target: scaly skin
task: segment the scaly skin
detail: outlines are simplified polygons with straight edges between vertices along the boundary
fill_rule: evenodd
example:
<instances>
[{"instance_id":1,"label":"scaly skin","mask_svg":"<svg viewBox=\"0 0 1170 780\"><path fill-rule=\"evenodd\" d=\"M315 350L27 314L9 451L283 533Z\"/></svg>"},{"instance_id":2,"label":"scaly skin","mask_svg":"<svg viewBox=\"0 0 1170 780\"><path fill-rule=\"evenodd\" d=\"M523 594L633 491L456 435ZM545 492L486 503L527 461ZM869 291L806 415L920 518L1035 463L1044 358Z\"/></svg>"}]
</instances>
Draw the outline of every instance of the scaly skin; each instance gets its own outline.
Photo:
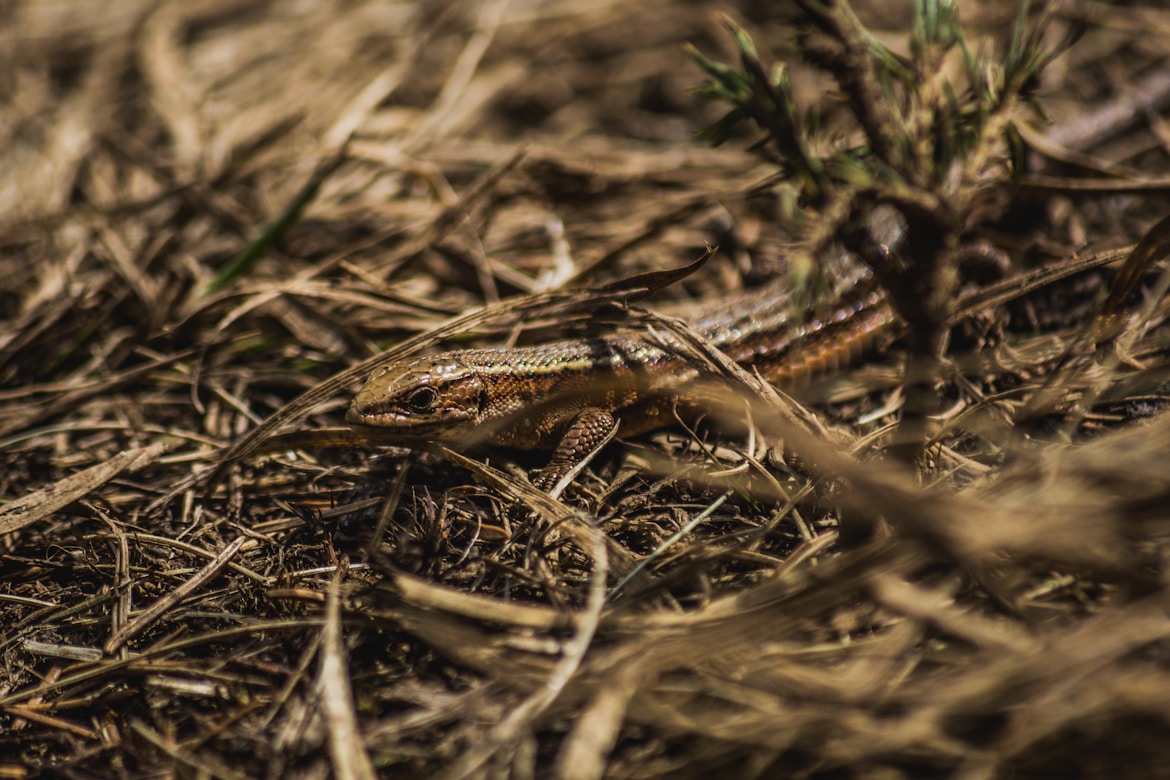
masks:
<instances>
[{"instance_id":1,"label":"scaly skin","mask_svg":"<svg viewBox=\"0 0 1170 780\"><path fill-rule=\"evenodd\" d=\"M612 335L512 348L459 350L417 358L385 366L372 375L354 399L345 417L348 425L382 440L407 443L421 441L555 450L550 466L542 471L536 484L546 490L618 426L625 436L673 425L676 409L699 406L689 393L701 371L643 333L622 330ZM693 328L736 361L755 370L778 387L791 388L847 366L878 341L888 337L900 323L883 293L865 275L846 282L846 289L826 318L802 321L793 316L791 295L779 283L702 308L690 322Z\"/></svg>"}]
</instances>

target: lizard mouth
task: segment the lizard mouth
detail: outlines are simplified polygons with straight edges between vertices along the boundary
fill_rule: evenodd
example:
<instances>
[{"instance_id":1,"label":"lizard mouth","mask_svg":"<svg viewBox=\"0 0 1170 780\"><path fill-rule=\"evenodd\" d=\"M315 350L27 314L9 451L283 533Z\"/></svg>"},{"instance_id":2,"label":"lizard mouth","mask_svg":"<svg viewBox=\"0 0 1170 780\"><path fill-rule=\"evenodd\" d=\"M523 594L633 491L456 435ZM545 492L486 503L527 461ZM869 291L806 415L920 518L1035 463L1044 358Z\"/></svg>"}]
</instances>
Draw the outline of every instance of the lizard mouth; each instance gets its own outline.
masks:
<instances>
[{"instance_id":1,"label":"lizard mouth","mask_svg":"<svg viewBox=\"0 0 1170 780\"><path fill-rule=\"evenodd\" d=\"M443 434L447 433L443 420L421 420L415 415L385 409L371 403L360 403L356 398L348 408L344 420L349 426L377 439L397 442L416 441L429 441L446 438Z\"/></svg>"},{"instance_id":2,"label":"lizard mouth","mask_svg":"<svg viewBox=\"0 0 1170 780\"><path fill-rule=\"evenodd\" d=\"M373 403L362 402L360 398L355 398L346 411L345 422L349 425L356 428L386 428L409 429L417 426L409 424L411 422L406 415L398 414L384 409Z\"/></svg>"},{"instance_id":3,"label":"lizard mouth","mask_svg":"<svg viewBox=\"0 0 1170 780\"><path fill-rule=\"evenodd\" d=\"M400 429L404 432L421 427L417 421L410 419L407 415L399 414L381 409L372 404L359 403L355 400L348 408L345 417L345 422L352 427L365 428L393 428Z\"/></svg>"}]
</instances>

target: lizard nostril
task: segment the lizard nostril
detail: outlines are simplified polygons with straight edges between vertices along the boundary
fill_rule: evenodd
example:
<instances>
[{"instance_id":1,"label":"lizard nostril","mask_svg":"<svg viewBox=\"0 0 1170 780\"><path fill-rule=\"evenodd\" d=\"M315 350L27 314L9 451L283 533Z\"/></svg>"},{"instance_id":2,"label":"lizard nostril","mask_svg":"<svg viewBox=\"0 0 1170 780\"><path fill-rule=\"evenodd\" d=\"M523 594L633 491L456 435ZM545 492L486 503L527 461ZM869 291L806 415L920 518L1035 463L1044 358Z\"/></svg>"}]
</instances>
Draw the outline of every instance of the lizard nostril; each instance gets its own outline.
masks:
<instances>
[{"instance_id":1,"label":"lizard nostril","mask_svg":"<svg viewBox=\"0 0 1170 780\"><path fill-rule=\"evenodd\" d=\"M349 407L346 413L345 418L346 423L351 424L362 424L364 421L365 414L356 402L353 402Z\"/></svg>"}]
</instances>

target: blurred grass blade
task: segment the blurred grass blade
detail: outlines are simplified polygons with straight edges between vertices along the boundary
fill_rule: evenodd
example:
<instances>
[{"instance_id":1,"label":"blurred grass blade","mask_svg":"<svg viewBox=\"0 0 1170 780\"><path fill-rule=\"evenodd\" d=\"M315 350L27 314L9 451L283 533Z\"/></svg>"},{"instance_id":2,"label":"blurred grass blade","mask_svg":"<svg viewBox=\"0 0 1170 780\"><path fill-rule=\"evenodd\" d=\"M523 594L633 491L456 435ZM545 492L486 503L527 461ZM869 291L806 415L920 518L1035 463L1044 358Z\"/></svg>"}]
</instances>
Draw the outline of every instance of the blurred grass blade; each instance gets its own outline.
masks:
<instances>
[{"instance_id":1,"label":"blurred grass blade","mask_svg":"<svg viewBox=\"0 0 1170 780\"><path fill-rule=\"evenodd\" d=\"M281 214L267 226L261 234L232 257L206 287L200 297L205 297L215 293L249 273L259 259L271 249L300 218L305 209L316 197L322 184L340 165L347 155L344 145L337 153L320 162L309 179Z\"/></svg>"}]
</instances>

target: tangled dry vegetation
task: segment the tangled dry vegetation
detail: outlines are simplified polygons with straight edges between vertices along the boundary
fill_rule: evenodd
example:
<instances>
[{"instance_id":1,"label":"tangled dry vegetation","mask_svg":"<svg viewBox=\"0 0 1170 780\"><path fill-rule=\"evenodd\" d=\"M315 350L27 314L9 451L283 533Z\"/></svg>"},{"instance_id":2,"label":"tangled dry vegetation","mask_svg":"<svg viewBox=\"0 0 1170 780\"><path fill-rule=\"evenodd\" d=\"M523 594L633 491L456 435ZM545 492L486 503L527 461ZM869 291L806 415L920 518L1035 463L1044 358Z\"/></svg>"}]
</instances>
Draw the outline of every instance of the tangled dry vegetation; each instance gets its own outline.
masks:
<instances>
[{"instance_id":1,"label":"tangled dry vegetation","mask_svg":"<svg viewBox=\"0 0 1170 780\"><path fill-rule=\"evenodd\" d=\"M1018 38L1016 2L963 3L967 59L946 23L947 4L928 2L915 34L909 3L800 3L584 2L65 2L33 0L0 8L0 382L0 776L368 777L376 773L454 777L858 776L1150 776L1166 765L1170 704L1168 543L1170 491L1164 226L1155 227L1124 267L1120 258L1167 213L1170 11L1079 2L1031 11ZM713 299L788 272L818 305L817 259L844 248L871 264L908 324L900 339L852 369L785 398L694 344L754 423L746 436L704 424L611 443L557 502L526 486L539 453L416 452L336 441L345 405L368 361L384 349L535 339L607 328L601 319L687 333L678 323L630 313L652 273L685 267L711 244L720 250L703 268L655 294L652 304ZM726 11L749 31L760 57L724 27L715 11ZM731 110L714 149L694 136ZM891 253L873 233L880 214L894 225Z\"/></svg>"}]
</instances>

